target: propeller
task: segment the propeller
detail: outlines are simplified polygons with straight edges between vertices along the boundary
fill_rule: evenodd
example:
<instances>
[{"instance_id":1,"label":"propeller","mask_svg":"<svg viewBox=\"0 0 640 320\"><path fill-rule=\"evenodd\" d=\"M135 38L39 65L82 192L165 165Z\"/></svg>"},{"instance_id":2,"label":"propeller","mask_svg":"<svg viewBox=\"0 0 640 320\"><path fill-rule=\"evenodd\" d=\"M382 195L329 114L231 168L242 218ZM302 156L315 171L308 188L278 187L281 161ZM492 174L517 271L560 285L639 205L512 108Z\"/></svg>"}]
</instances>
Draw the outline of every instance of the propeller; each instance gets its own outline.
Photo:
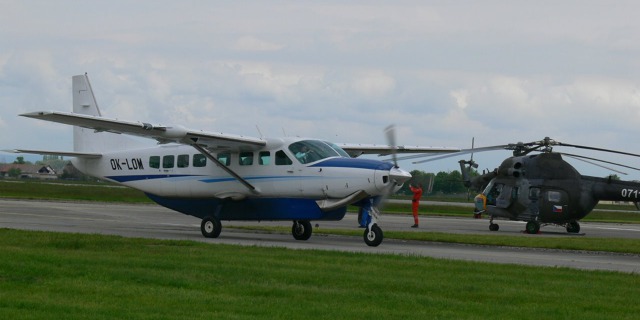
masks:
<instances>
[{"instance_id":1,"label":"propeller","mask_svg":"<svg viewBox=\"0 0 640 320\"><path fill-rule=\"evenodd\" d=\"M390 154L391 154L395 169L396 168L398 168L397 160L397 151L396 136L395 125L392 124L385 128L384 130L387 140L387 142L390 147Z\"/></svg>"}]
</instances>

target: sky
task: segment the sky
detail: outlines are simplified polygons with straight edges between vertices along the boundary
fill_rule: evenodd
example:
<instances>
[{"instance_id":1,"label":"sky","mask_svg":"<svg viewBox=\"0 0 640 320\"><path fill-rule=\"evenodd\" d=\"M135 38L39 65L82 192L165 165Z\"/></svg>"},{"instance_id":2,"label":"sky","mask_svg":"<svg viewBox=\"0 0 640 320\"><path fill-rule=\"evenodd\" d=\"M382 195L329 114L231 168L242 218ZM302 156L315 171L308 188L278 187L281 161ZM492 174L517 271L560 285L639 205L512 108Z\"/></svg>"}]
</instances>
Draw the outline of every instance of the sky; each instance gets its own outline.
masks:
<instances>
[{"instance_id":1,"label":"sky","mask_svg":"<svg viewBox=\"0 0 640 320\"><path fill-rule=\"evenodd\" d=\"M640 1L360 1L117 1L12 1L0 1L0 149L23 148L72 151L71 127L17 116L21 113L43 110L71 111L71 76L87 72L102 113L107 117L259 137L296 136L320 138L335 142L385 144L384 127L396 124L398 144L469 148L474 137L476 147L540 140L547 136L560 142L640 153L640 63ZM404 169L432 172L459 170L457 161L470 155L416 165L402 161ZM554 149L640 167L640 159L558 147ZM473 154L481 169L497 167L511 152L498 151ZM582 174L604 176L616 172L574 160L570 161ZM640 171L625 169L624 180L639 180ZM0 162L12 160L16 155L0 153Z\"/></svg>"}]
</instances>

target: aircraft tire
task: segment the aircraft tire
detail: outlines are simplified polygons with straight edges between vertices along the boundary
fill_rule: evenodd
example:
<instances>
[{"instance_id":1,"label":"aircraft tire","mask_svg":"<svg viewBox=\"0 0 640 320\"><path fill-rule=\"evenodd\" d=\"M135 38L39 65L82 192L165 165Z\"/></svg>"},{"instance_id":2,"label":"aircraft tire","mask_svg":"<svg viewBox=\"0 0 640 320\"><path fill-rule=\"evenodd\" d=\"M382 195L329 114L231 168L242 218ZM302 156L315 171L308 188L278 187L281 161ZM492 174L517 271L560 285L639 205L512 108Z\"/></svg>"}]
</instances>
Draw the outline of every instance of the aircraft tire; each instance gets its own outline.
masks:
<instances>
[{"instance_id":1,"label":"aircraft tire","mask_svg":"<svg viewBox=\"0 0 640 320\"><path fill-rule=\"evenodd\" d=\"M492 231L498 231L499 229L499 225L497 224L491 223L489 227L489 230Z\"/></svg>"},{"instance_id":2,"label":"aircraft tire","mask_svg":"<svg viewBox=\"0 0 640 320\"><path fill-rule=\"evenodd\" d=\"M307 240L311 237L312 233L312 226L310 222L311 221L303 220L297 220L293 222L292 230L292 234L295 240Z\"/></svg>"},{"instance_id":3,"label":"aircraft tire","mask_svg":"<svg viewBox=\"0 0 640 320\"><path fill-rule=\"evenodd\" d=\"M376 247L381 244L381 243L383 239L383 233L381 228L376 225L378 224L373 224L370 231L368 227L366 228L363 235L365 243L369 246Z\"/></svg>"},{"instance_id":4,"label":"aircraft tire","mask_svg":"<svg viewBox=\"0 0 640 320\"><path fill-rule=\"evenodd\" d=\"M568 223L567 222L566 229L568 233L579 233L580 231L580 224L576 221L572 221Z\"/></svg>"},{"instance_id":5,"label":"aircraft tire","mask_svg":"<svg viewBox=\"0 0 640 320\"><path fill-rule=\"evenodd\" d=\"M209 238L216 238L220 235L222 226L221 225L221 221L220 223L219 219L208 216L204 218L203 217L201 224L201 231L204 237Z\"/></svg>"},{"instance_id":6,"label":"aircraft tire","mask_svg":"<svg viewBox=\"0 0 640 320\"><path fill-rule=\"evenodd\" d=\"M532 234L536 234L539 232L540 228L540 224L536 221L528 221L526 225L526 229L527 233Z\"/></svg>"}]
</instances>

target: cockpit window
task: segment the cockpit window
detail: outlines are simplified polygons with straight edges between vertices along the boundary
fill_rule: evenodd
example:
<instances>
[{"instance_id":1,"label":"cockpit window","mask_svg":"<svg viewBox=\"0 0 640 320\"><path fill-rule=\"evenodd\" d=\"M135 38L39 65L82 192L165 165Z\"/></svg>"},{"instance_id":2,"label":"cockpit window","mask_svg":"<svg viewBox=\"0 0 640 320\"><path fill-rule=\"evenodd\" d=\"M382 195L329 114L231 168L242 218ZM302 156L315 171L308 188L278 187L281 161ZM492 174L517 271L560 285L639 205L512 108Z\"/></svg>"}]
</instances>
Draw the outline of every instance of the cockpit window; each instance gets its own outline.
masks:
<instances>
[{"instance_id":1,"label":"cockpit window","mask_svg":"<svg viewBox=\"0 0 640 320\"><path fill-rule=\"evenodd\" d=\"M304 140L293 143L289 146L289 150L293 153L300 163L304 164L313 162L330 157L348 157L348 154L343 150L337 146L331 143L317 140Z\"/></svg>"}]
</instances>

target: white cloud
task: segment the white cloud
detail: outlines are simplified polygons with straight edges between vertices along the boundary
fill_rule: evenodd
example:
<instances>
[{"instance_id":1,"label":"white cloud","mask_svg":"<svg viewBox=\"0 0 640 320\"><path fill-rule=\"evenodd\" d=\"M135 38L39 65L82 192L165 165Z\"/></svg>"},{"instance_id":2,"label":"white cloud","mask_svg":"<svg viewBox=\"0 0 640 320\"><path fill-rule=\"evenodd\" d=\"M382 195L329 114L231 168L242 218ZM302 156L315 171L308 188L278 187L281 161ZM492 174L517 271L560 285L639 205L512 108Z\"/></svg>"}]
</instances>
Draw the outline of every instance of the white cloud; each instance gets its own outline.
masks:
<instances>
[{"instance_id":1,"label":"white cloud","mask_svg":"<svg viewBox=\"0 0 640 320\"><path fill-rule=\"evenodd\" d=\"M128 2L115 0L108 3L64 1L53 4L25 1L4 3L0 31L0 134L1 148L24 147L44 147L43 136L54 150L70 145L68 130L15 116L21 112L45 109L69 110L71 105L70 76L88 72L102 112L115 117L181 125L239 134L257 134L256 125L267 135L291 134L322 137L343 142L384 143L383 127L395 122L402 143L467 147L474 135L478 146L538 139L548 136L571 143L589 144L616 149L639 150L640 144L633 139L640 124L640 44L640 23L635 17L640 5L629 1L618 1L614 4L592 1L540 3L523 1L449 2L427 3L409 0L391 3L363 1L347 2L199 2L189 6L171 1ZM456 162L429 165L456 169ZM14 136L24 137L17 147Z\"/></svg>"}]
</instances>

